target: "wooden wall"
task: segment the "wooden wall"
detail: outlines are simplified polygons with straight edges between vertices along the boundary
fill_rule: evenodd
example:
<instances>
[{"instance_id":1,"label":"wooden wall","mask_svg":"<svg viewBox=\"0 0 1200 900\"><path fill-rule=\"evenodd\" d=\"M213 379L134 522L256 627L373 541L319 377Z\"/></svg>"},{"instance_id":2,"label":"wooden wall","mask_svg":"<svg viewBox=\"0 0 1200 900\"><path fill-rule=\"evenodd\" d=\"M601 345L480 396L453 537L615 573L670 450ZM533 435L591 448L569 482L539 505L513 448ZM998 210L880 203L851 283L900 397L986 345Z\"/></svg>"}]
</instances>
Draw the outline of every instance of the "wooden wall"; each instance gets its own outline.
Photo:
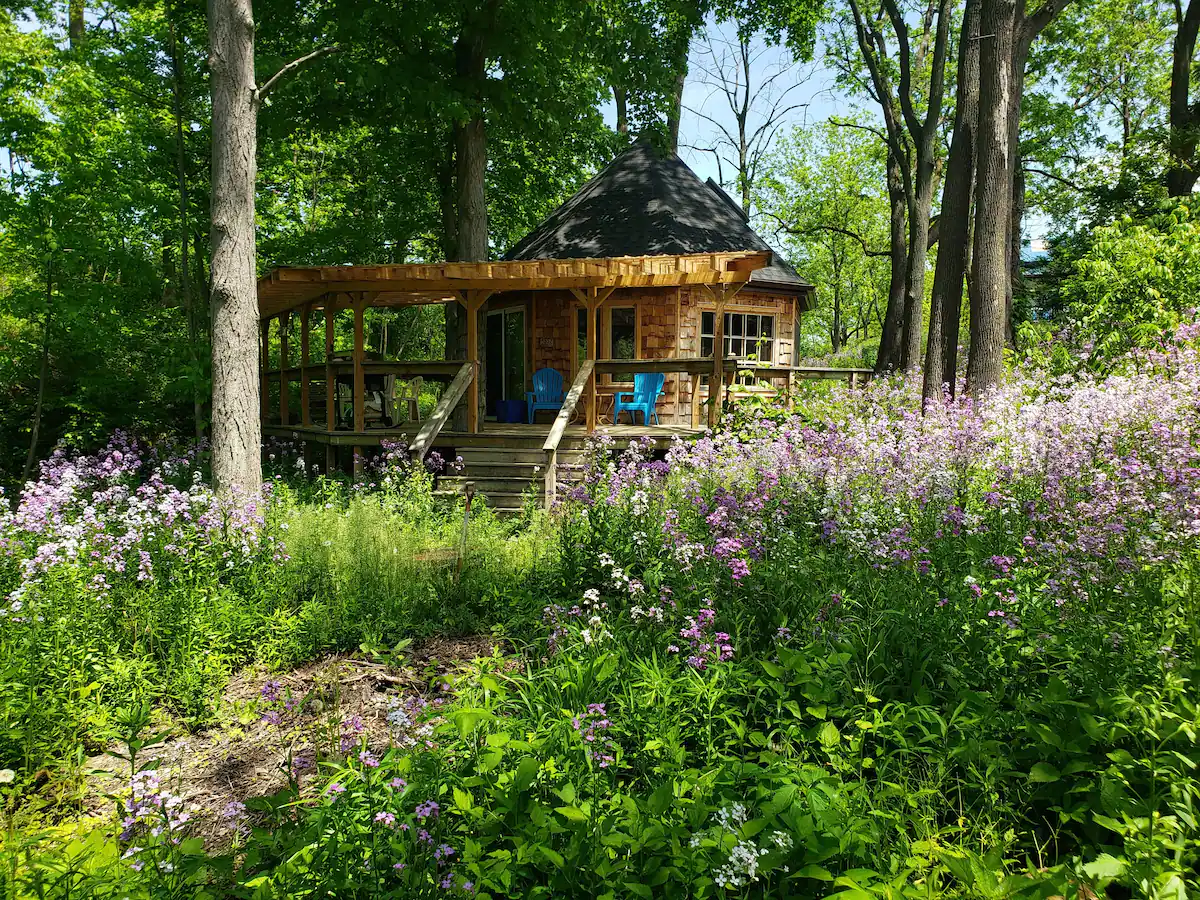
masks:
<instances>
[{"instance_id":1,"label":"wooden wall","mask_svg":"<svg viewBox=\"0 0 1200 900\"><path fill-rule=\"evenodd\" d=\"M626 289L615 291L600 309L599 356L606 359L609 351L609 310L618 307L635 307L637 314L637 359L659 359L700 356L701 311L715 308L712 299L701 287ZM569 292L542 291L531 294L531 372L547 366L561 371L568 386L578 369L575 346L575 325L580 305ZM793 364L796 299L743 288L727 305L728 312L753 312L775 316L775 363ZM688 424L690 420L691 378L684 374L668 373L657 413L662 423ZM600 385L602 421L611 421L612 395L616 390L628 390L628 385L615 386L602 377ZM552 420L548 413L539 413L539 422ZM707 399L707 388L701 388L701 400Z\"/></svg>"}]
</instances>

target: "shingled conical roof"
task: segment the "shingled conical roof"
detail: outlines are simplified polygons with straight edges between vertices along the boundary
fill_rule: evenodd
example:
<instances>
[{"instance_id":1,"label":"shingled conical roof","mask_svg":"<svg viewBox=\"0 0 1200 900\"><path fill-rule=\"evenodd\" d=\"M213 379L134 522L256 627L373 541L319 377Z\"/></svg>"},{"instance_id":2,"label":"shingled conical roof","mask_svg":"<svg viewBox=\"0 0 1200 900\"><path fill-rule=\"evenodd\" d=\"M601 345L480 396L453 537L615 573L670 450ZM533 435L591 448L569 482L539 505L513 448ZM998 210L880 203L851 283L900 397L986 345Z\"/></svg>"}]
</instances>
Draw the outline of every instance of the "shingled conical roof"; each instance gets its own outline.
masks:
<instances>
[{"instance_id":1,"label":"shingled conical roof","mask_svg":"<svg viewBox=\"0 0 1200 900\"><path fill-rule=\"evenodd\" d=\"M510 250L505 259L569 259L739 251L771 251L771 265L753 272L750 282L758 287L794 293L806 292L812 287L750 228L743 210L713 181L703 182L676 154L657 151L641 141L622 153Z\"/></svg>"}]
</instances>

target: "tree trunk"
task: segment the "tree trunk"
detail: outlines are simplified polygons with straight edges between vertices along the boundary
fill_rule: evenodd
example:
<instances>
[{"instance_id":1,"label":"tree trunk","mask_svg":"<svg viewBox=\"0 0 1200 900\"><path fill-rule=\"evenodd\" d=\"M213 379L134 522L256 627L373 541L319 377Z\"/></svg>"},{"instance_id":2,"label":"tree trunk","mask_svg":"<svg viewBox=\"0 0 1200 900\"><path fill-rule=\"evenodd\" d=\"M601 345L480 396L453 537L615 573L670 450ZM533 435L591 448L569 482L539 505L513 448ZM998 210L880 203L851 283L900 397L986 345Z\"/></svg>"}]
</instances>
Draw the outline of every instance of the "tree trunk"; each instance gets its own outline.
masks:
<instances>
[{"instance_id":1,"label":"tree trunk","mask_svg":"<svg viewBox=\"0 0 1200 900\"><path fill-rule=\"evenodd\" d=\"M486 200L486 173L487 159L486 136L482 94L486 75L486 60L483 28L476 22L465 26L464 34L456 41L456 58L457 74L469 93L473 107L471 119L455 125L456 200L456 225L455 258L460 261L485 261L488 257L488 214ZM485 340L478 343L479 370L476 374L478 386L479 417L482 422L487 403L484 374ZM460 306L455 315L456 335L461 330L464 349L466 342L467 322L465 309ZM465 408L455 414L455 427L466 430ZM477 333L484 334L484 312L480 309Z\"/></svg>"},{"instance_id":2,"label":"tree trunk","mask_svg":"<svg viewBox=\"0 0 1200 900\"><path fill-rule=\"evenodd\" d=\"M906 370L919 368L921 364L922 321L929 228L933 190L934 162L931 155L927 160L918 161L915 183L913 208L909 211L909 243L905 274L900 367Z\"/></svg>"},{"instance_id":3,"label":"tree trunk","mask_svg":"<svg viewBox=\"0 0 1200 900\"><path fill-rule=\"evenodd\" d=\"M254 73L254 27L250 0L208 0L212 110L211 300L212 306L212 463L214 486L223 494L258 491L262 483L258 347L259 332L255 274L256 103Z\"/></svg>"},{"instance_id":4,"label":"tree trunk","mask_svg":"<svg viewBox=\"0 0 1200 900\"><path fill-rule=\"evenodd\" d=\"M1016 349L1016 332L1014 314L1014 301L1020 294L1023 281L1021 261L1023 219L1025 208L1025 181L1022 165L1022 156L1018 147L1013 159L1012 168L1012 195L1011 200L1008 251L1008 281L1006 287L1006 310L1005 314L1006 342L1010 348ZM1019 139L1017 135L1009 135L1015 142Z\"/></svg>"},{"instance_id":5,"label":"tree trunk","mask_svg":"<svg viewBox=\"0 0 1200 900\"><path fill-rule=\"evenodd\" d=\"M69 0L68 7L68 27L69 45L72 50L77 50L82 46L85 33L85 5L84 0Z\"/></svg>"},{"instance_id":6,"label":"tree trunk","mask_svg":"<svg viewBox=\"0 0 1200 900\"><path fill-rule=\"evenodd\" d=\"M49 354L53 309L53 257L47 262L46 279L46 292L38 386L34 412L32 417L30 442L22 478L23 482L27 482L31 479L38 456L37 449L39 440L46 388L49 375Z\"/></svg>"},{"instance_id":7,"label":"tree trunk","mask_svg":"<svg viewBox=\"0 0 1200 900\"><path fill-rule=\"evenodd\" d=\"M1177 31L1173 43L1169 111L1171 167L1167 174L1168 194L1173 197L1190 195L1197 178L1195 158L1200 128L1200 113L1189 101L1191 74L1200 24L1200 0L1190 0L1185 13L1179 17L1177 5Z\"/></svg>"},{"instance_id":8,"label":"tree trunk","mask_svg":"<svg viewBox=\"0 0 1200 900\"><path fill-rule=\"evenodd\" d=\"M622 135L628 135L629 130L627 102L628 98L627 90L622 87L613 86L612 89L616 111L616 132Z\"/></svg>"},{"instance_id":9,"label":"tree trunk","mask_svg":"<svg viewBox=\"0 0 1200 900\"><path fill-rule=\"evenodd\" d=\"M683 95L687 72L686 49L681 68L677 72L668 110L667 125L667 148L672 153L677 153L679 144L679 133L681 117Z\"/></svg>"},{"instance_id":10,"label":"tree trunk","mask_svg":"<svg viewBox=\"0 0 1200 900\"><path fill-rule=\"evenodd\" d=\"M890 209L890 277L888 297L875 369L878 375L893 369L900 364L902 330L904 314L907 253L905 229L907 214L907 202L900 163L890 151L887 160L887 181Z\"/></svg>"},{"instance_id":11,"label":"tree trunk","mask_svg":"<svg viewBox=\"0 0 1200 900\"><path fill-rule=\"evenodd\" d=\"M1013 100L1012 57L1016 7L1014 0L981 0L981 34L989 36L982 43L980 54L980 82L976 201L973 258L975 289L970 312L971 349L968 363L967 386L971 396L978 399L999 382L1002 375L1005 326L1008 236L1012 190L1009 115Z\"/></svg>"},{"instance_id":12,"label":"tree trunk","mask_svg":"<svg viewBox=\"0 0 1200 900\"><path fill-rule=\"evenodd\" d=\"M190 204L186 165L186 147L183 122L184 76L174 25L170 18L175 10L168 8L169 45L172 71L172 102L175 127L176 173L180 222L180 260L179 283L181 305L186 317L189 356L192 368L192 383L194 436L199 443L204 436L203 395L201 379L201 356L197 304L191 281L190 250L191 239L189 218Z\"/></svg>"},{"instance_id":13,"label":"tree trunk","mask_svg":"<svg viewBox=\"0 0 1200 900\"><path fill-rule=\"evenodd\" d=\"M970 220L978 118L980 33L980 0L968 0L965 8L960 41L954 130L946 168L939 222L939 245L934 278L923 390L924 399L939 397L945 384L952 396L956 389L958 343L964 282L971 231Z\"/></svg>"}]
</instances>

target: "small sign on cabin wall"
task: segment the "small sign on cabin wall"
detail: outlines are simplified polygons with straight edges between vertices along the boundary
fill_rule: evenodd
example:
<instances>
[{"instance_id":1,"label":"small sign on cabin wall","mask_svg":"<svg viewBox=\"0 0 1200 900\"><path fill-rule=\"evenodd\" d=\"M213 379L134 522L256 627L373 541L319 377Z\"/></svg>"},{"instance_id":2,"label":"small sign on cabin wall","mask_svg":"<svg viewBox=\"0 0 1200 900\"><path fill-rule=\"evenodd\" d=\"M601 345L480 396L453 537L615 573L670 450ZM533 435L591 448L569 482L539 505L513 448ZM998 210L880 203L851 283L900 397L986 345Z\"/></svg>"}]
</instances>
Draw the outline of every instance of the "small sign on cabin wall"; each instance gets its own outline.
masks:
<instances>
[{"instance_id":1,"label":"small sign on cabin wall","mask_svg":"<svg viewBox=\"0 0 1200 900\"><path fill-rule=\"evenodd\" d=\"M555 346L555 340L551 337L538 337L538 348L542 350L552 350Z\"/></svg>"}]
</instances>

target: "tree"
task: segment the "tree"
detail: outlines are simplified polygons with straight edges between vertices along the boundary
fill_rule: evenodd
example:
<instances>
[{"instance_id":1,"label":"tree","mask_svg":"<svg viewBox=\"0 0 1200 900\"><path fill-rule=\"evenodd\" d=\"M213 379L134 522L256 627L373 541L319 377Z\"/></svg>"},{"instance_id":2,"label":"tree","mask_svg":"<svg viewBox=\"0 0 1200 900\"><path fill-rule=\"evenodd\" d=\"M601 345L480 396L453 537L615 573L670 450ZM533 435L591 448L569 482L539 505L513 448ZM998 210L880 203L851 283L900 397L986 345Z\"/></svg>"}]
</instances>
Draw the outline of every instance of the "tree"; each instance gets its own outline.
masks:
<instances>
[{"instance_id":1,"label":"tree","mask_svg":"<svg viewBox=\"0 0 1200 900\"><path fill-rule=\"evenodd\" d=\"M755 72L768 48L760 43L752 44L752 36L739 33L735 40L729 41L707 35L699 62L699 83L709 89L709 97L715 97L727 107L733 121L730 126L704 111L706 104L688 111L712 125L715 130L714 146L707 149L716 157L721 184L735 187L741 199L742 208L749 214L754 190L764 161L771 148L773 140L789 114L805 105L788 102L792 92L807 80L807 76L797 72L795 61L778 64L762 75L761 82L754 84ZM728 180L724 177L725 164L730 167L734 177Z\"/></svg>"},{"instance_id":2,"label":"tree","mask_svg":"<svg viewBox=\"0 0 1200 900\"><path fill-rule=\"evenodd\" d=\"M959 43L955 117L943 188L939 224L939 248L935 268L923 384L924 400L940 396L944 384L953 393L956 388L958 347L964 277L967 270L971 235L970 218L975 173L976 129L978 124L980 44L979 40L980 0L966 0Z\"/></svg>"},{"instance_id":3,"label":"tree","mask_svg":"<svg viewBox=\"0 0 1200 900\"><path fill-rule=\"evenodd\" d=\"M866 341L880 324L882 301L887 300L889 205L885 187L886 149L869 132L841 127L828 122L812 128L795 128L773 153L757 199L763 218L781 239L790 257L820 287L817 309L805 315L806 324L819 323L827 335L831 350L835 355L848 345Z\"/></svg>"},{"instance_id":4,"label":"tree","mask_svg":"<svg viewBox=\"0 0 1200 900\"><path fill-rule=\"evenodd\" d=\"M1176 32L1172 48L1172 63L1169 106L1171 167L1167 176L1169 196L1183 196L1191 192L1197 178L1196 165L1196 152L1200 136L1200 103L1191 103L1190 96L1198 33L1200 29L1200 0L1190 0L1185 11L1181 0L1173 0L1176 25Z\"/></svg>"},{"instance_id":5,"label":"tree","mask_svg":"<svg viewBox=\"0 0 1200 900\"><path fill-rule=\"evenodd\" d=\"M854 40L868 76L864 81L855 70L845 40L838 53L844 81L856 85L876 103L881 111L889 150L895 161L904 195L908 232L904 270L904 293L897 332L897 310L893 306L886 319L877 362L877 369L919 367L930 220L937 168L938 136L944 97L944 79L951 10L950 0L929 0L921 15L921 31L914 39L903 11L895 0L884 0L876 14L868 15L857 0L848 1ZM894 38L895 59L889 42Z\"/></svg>"},{"instance_id":6,"label":"tree","mask_svg":"<svg viewBox=\"0 0 1200 900\"><path fill-rule=\"evenodd\" d=\"M212 105L212 226L211 271L213 410L212 470L215 487L224 493L257 491L262 481L258 362L258 316L256 292L255 197L257 105L254 71L254 26L250 0L208 0Z\"/></svg>"}]
</instances>

